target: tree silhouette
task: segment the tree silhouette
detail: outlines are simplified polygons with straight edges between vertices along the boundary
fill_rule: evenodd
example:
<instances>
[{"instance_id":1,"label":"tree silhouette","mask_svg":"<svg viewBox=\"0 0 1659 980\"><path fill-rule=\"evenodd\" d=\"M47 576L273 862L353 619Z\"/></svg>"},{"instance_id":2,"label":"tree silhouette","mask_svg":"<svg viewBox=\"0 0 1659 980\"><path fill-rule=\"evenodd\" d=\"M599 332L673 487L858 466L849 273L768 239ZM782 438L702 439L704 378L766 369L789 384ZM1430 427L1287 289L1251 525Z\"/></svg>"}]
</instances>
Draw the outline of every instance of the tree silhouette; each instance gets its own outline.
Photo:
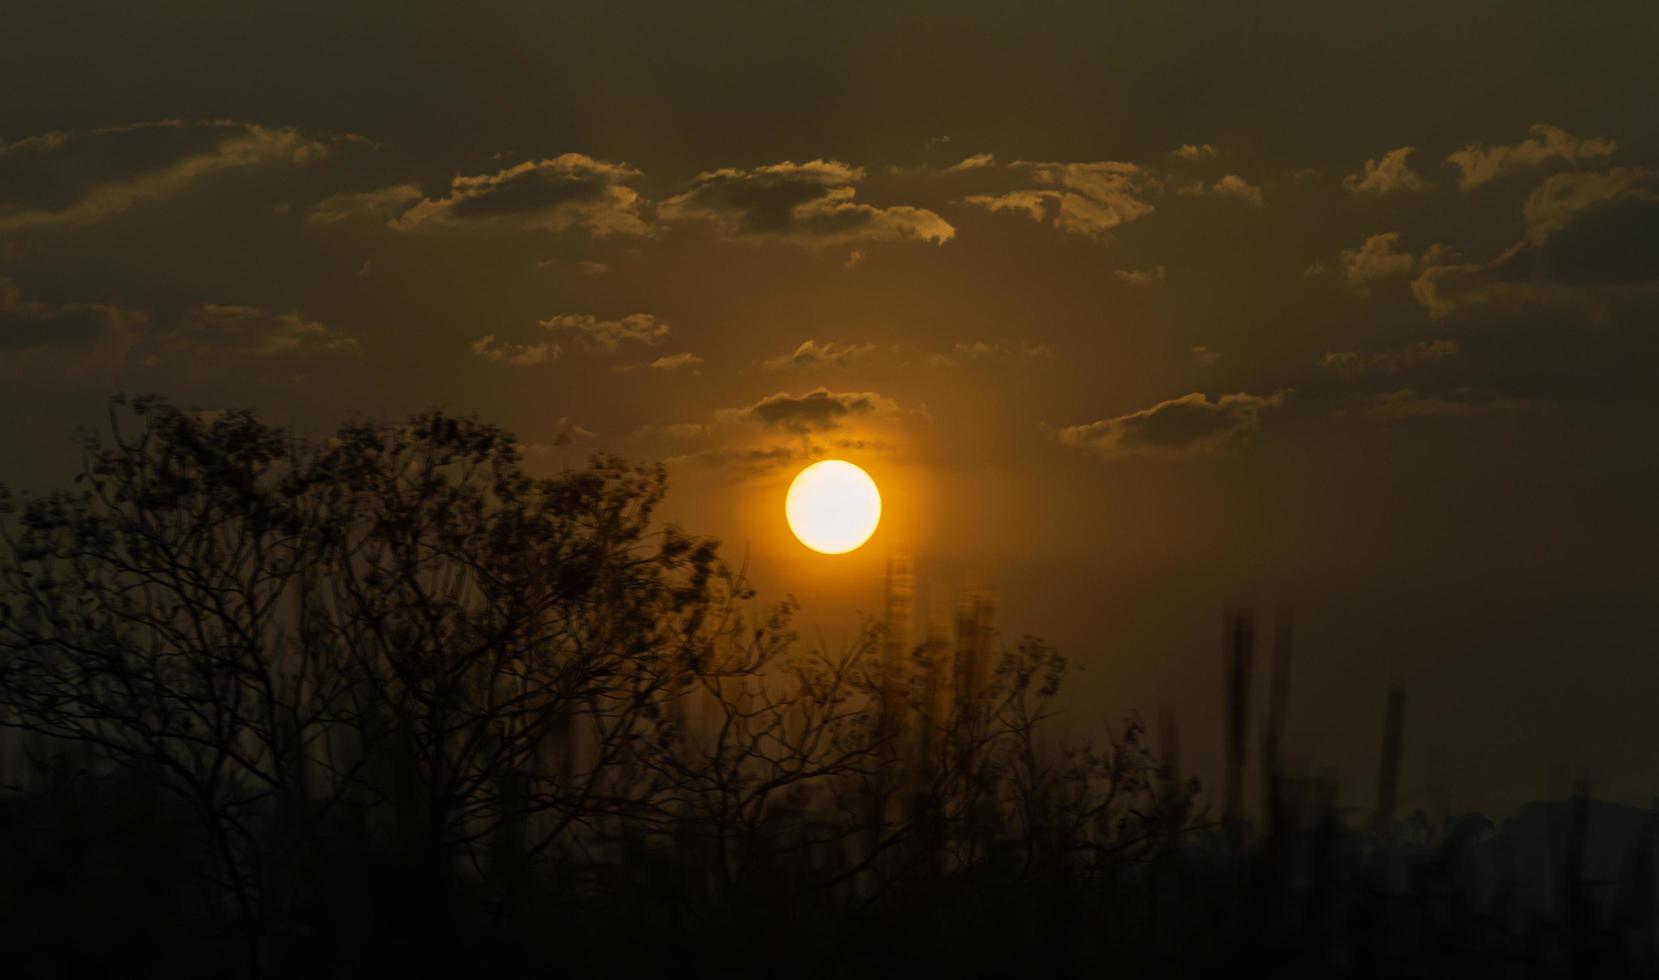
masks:
<instances>
[{"instance_id":1,"label":"tree silhouette","mask_svg":"<svg viewBox=\"0 0 1659 980\"><path fill-rule=\"evenodd\" d=\"M87 438L83 471L72 489L6 502L0 565L0 722L19 731L41 765L17 812L50 837L0 833L28 881L95 846L129 864L140 851L163 882L150 931L189 937L197 959L245 976L331 969L576 962L597 973L650 969L657 944L634 943L631 930L698 941L703 966L747 956L745 971L804 941L843 965L943 947L984 969L1099 966L1133 949L1200 950L1253 935L1226 924L1244 908L1267 913L1291 893L1265 885L1313 860L1321 895L1341 895L1343 827L1326 795L1295 792L1275 760L1265 767L1277 817L1261 851L1273 874L1233 875L1247 835L1238 781L1220 828L1193 806L1198 787L1150 749L1137 718L1089 743L1047 734L1067 662L1037 638L1004 644L990 626L990 594L975 590L959 616L954 645L937 629L917 648L875 623L838 651L800 642L790 629L794 600L766 607L714 542L654 519L667 486L663 469L604 456L544 479L525 471L512 435L479 420L428 412L397 424L356 421L312 442L242 412L189 413L156 398L115 399L108 441ZM1233 658L1240 692L1249 662Z\"/></svg>"}]
</instances>

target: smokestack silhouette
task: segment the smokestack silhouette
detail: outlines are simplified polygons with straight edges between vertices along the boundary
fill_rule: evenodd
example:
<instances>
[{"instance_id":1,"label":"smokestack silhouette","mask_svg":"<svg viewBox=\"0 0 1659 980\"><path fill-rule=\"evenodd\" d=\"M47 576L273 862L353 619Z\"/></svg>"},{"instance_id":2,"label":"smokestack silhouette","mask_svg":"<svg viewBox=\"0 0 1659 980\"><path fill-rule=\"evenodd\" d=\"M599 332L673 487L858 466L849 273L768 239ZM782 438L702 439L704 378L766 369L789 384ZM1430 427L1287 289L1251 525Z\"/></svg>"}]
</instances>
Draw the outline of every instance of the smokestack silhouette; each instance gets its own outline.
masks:
<instances>
[{"instance_id":1,"label":"smokestack silhouette","mask_svg":"<svg viewBox=\"0 0 1659 980\"><path fill-rule=\"evenodd\" d=\"M1227 750L1224 797L1224 820L1230 840L1236 851L1243 850L1243 800L1248 730L1249 691L1254 645L1254 616L1248 612L1235 612L1229 616L1224 635Z\"/></svg>"},{"instance_id":2,"label":"smokestack silhouette","mask_svg":"<svg viewBox=\"0 0 1659 980\"><path fill-rule=\"evenodd\" d=\"M977 697L983 701L987 696L992 675L997 667L993 649L995 600L994 593L988 584L982 584L976 588L974 596L974 614L976 633L976 655Z\"/></svg>"},{"instance_id":3,"label":"smokestack silhouette","mask_svg":"<svg viewBox=\"0 0 1659 980\"><path fill-rule=\"evenodd\" d=\"M964 592L957 603L955 633L954 676L957 750L960 765L967 766L975 733L983 724L990 677L995 666L990 644L993 628L994 604L992 593L986 585L974 585Z\"/></svg>"},{"instance_id":4,"label":"smokestack silhouette","mask_svg":"<svg viewBox=\"0 0 1659 980\"><path fill-rule=\"evenodd\" d=\"M887 572L885 632L882 657L881 722L884 735L897 739L903 736L907 727L911 673L910 625L915 591L911 558L902 551L896 550L890 555Z\"/></svg>"},{"instance_id":5,"label":"smokestack silhouette","mask_svg":"<svg viewBox=\"0 0 1659 980\"><path fill-rule=\"evenodd\" d=\"M1159 752L1162 763L1160 773L1162 794L1166 803L1172 804L1179 798L1181 782L1181 767L1179 729L1173 709L1167 707L1159 711Z\"/></svg>"},{"instance_id":6,"label":"smokestack silhouette","mask_svg":"<svg viewBox=\"0 0 1659 980\"><path fill-rule=\"evenodd\" d=\"M989 588L983 584L970 587L957 607L955 673L958 706L978 706L986 695L994 665L991 648L994 614L994 598Z\"/></svg>"},{"instance_id":7,"label":"smokestack silhouette","mask_svg":"<svg viewBox=\"0 0 1659 980\"><path fill-rule=\"evenodd\" d=\"M1285 827L1289 814L1285 793L1286 787L1283 765L1283 745L1287 724L1292 648L1292 616L1288 606L1280 606L1275 617L1274 645L1271 665L1269 701L1263 752L1265 802L1270 838L1275 840Z\"/></svg>"},{"instance_id":8,"label":"smokestack silhouette","mask_svg":"<svg viewBox=\"0 0 1659 980\"><path fill-rule=\"evenodd\" d=\"M948 725L953 706L953 661L948 632L949 606L943 595L934 592L931 596L925 643L921 649L920 666L922 673L918 751L923 777L931 777L941 748L940 737Z\"/></svg>"},{"instance_id":9,"label":"smokestack silhouette","mask_svg":"<svg viewBox=\"0 0 1659 980\"><path fill-rule=\"evenodd\" d=\"M1372 832L1380 838L1388 835L1392 828L1394 812L1397 805L1397 784L1401 759L1405 697L1403 687L1397 679L1389 688L1385 709L1382 750L1380 759L1376 809L1373 819Z\"/></svg>"}]
</instances>

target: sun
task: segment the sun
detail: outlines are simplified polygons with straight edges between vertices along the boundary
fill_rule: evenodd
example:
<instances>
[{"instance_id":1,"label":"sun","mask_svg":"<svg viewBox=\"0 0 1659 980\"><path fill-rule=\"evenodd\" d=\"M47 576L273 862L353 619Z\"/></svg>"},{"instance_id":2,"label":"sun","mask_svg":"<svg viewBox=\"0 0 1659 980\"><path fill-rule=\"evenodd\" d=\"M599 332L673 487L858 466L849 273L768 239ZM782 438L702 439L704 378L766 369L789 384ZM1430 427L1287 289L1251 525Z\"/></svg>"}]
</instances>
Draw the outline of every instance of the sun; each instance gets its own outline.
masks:
<instances>
[{"instance_id":1,"label":"sun","mask_svg":"<svg viewBox=\"0 0 1659 980\"><path fill-rule=\"evenodd\" d=\"M787 520L795 536L810 549L827 554L841 554L857 549L869 539L879 525L881 514L881 496L872 478L860 467L842 460L823 460L806 467L796 477L788 490L785 506Z\"/></svg>"}]
</instances>

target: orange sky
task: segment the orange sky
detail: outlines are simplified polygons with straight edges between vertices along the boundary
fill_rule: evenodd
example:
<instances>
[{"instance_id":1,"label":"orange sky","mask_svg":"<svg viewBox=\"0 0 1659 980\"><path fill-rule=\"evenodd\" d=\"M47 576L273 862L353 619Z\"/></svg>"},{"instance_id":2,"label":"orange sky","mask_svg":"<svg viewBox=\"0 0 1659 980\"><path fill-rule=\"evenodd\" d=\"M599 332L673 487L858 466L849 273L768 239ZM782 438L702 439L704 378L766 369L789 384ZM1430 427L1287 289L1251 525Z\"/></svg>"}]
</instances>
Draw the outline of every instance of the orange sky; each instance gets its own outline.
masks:
<instances>
[{"instance_id":1,"label":"orange sky","mask_svg":"<svg viewBox=\"0 0 1659 980\"><path fill-rule=\"evenodd\" d=\"M1080 666L1067 699L1075 724L1169 707L1182 719L1196 765L1216 755L1220 619L1228 606L1294 604L1300 637L1291 744L1367 786L1389 677L1408 681L1406 786L1418 801L1487 806L1533 798L1567 775L1587 772L1611 795L1646 802L1659 774L1645 692L1655 675L1653 364L1659 352L1659 130L1641 93L1655 89L1652 4L1410 3L1374 9L1300 1L1247 10L1210 4L963 3L482 5L434 24L387 3L159 12L67 2L0 10L0 343L0 478L27 489L66 479L77 460L73 429L100 425L110 392L159 392L202 410L245 405L314 435L354 414L388 418L430 407L477 413L518 433L541 470L602 450L667 463L674 485L664 515L723 539L769 597L797 595L806 633L835 639L878 608L884 557L895 543L915 555L924 588L993 579L1005 634L1041 633ZM792 473L823 455L859 462L883 487L886 518L868 547L839 559L813 555L786 534L781 499Z\"/></svg>"}]
</instances>

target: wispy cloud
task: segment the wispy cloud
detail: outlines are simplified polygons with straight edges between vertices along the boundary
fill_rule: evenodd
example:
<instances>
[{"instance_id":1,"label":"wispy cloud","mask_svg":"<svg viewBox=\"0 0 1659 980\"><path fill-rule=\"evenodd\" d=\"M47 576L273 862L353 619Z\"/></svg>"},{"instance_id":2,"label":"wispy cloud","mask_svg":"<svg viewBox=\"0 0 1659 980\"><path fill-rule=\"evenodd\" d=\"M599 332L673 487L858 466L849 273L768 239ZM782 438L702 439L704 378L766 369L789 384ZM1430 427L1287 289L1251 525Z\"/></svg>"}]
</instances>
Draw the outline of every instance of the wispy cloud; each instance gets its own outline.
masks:
<instances>
[{"instance_id":1,"label":"wispy cloud","mask_svg":"<svg viewBox=\"0 0 1659 980\"><path fill-rule=\"evenodd\" d=\"M1610 155L1617 151L1617 143L1610 139L1575 137L1558 127L1546 124L1535 124L1531 128L1532 137L1515 144L1486 147L1478 143L1472 143L1448 156L1446 161L1460 170L1460 189L1469 190L1508 172L1533 167L1556 160L1576 165L1579 161Z\"/></svg>"},{"instance_id":2,"label":"wispy cloud","mask_svg":"<svg viewBox=\"0 0 1659 980\"><path fill-rule=\"evenodd\" d=\"M212 173L267 164L303 164L323 157L340 144L368 142L352 135L314 135L291 128L274 128L241 121L171 119L87 130L51 132L0 145L0 232L93 223L114 216L143 201L168 198Z\"/></svg>"},{"instance_id":3,"label":"wispy cloud","mask_svg":"<svg viewBox=\"0 0 1659 980\"><path fill-rule=\"evenodd\" d=\"M831 341L820 342L809 338L796 347L792 353L767 359L762 363L767 369L774 370L831 367L843 368L873 356L879 351L878 346L872 343L854 344Z\"/></svg>"},{"instance_id":4,"label":"wispy cloud","mask_svg":"<svg viewBox=\"0 0 1659 980\"><path fill-rule=\"evenodd\" d=\"M749 422L770 428L800 433L817 432L835 429L856 418L897 415L900 407L893 400L874 392L837 392L821 387L799 395L782 392L767 396L746 407L722 410L715 415L721 421Z\"/></svg>"},{"instance_id":5,"label":"wispy cloud","mask_svg":"<svg viewBox=\"0 0 1659 980\"><path fill-rule=\"evenodd\" d=\"M1372 396L1363 412L1367 418L1385 422L1398 422L1417 419L1452 418L1515 414L1537 410L1541 406L1535 401L1497 396L1479 397L1466 388L1447 395L1425 394L1409 387Z\"/></svg>"},{"instance_id":6,"label":"wispy cloud","mask_svg":"<svg viewBox=\"0 0 1659 980\"><path fill-rule=\"evenodd\" d=\"M613 354L626 344L635 344L646 346L657 344L670 333L671 325L650 314L636 313L609 321L590 314L560 314L538 321L539 327L572 336L591 349Z\"/></svg>"},{"instance_id":7,"label":"wispy cloud","mask_svg":"<svg viewBox=\"0 0 1659 980\"><path fill-rule=\"evenodd\" d=\"M1455 340L1434 340L1417 342L1400 347L1374 351L1354 351L1326 352L1320 362L1321 367L1347 377L1356 377L1374 372L1393 373L1419 365L1441 361L1456 355L1460 348Z\"/></svg>"},{"instance_id":8,"label":"wispy cloud","mask_svg":"<svg viewBox=\"0 0 1659 980\"><path fill-rule=\"evenodd\" d=\"M934 355L934 363L956 363L960 361L1005 360L1025 360L1053 357L1054 347L1046 343L1027 341L1010 341L991 342L977 340L970 342L961 342L954 344L950 355Z\"/></svg>"},{"instance_id":9,"label":"wispy cloud","mask_svg":"<svg viewBox=\"0 0 1659 980\"><path fill-rule=\"evenodd\" d=\"M653 228L641 212L645 202L630 184L641 172L626 164L606 162L576 152L552 158L526 162L489 174L454 177L446 196L424 198L391 221L391 227L401 231L422 231L445 227L482 227L497 226L554 231L580 229L596 236L650 234Z\"/></svg>"},{"instance_id":10,"label":"wispy cloud","mask_svg":"<svg viewBox=\"0 0 1659 980\"><path fill-rule=\"evenodd\" d=\"M1571 223L1583 213L1596 206L1621 201L1659 202L1659 170L1619 166L1604 172L1578 172L1557 174L1548 178L1530 193L1523 207L1528 244L1539 245Z\"/></svg>"},{"instance_id":11,"label":"wispy cloud","mask_svg":"<svg viewBox=\"0 0 1659 980\"><path fill-rule=\"evenodd\" d=\"M699 221L710 224L727 238L769 239L810 246L825 247L880 241L911 241L943 244L955 236L955 228L932 210L904 205L877 206L857 201L857 186L865 177L864 169L836 161L819 159L803 163L789 161L747 170L726 168L700 173L688 190L661 203L657 215L670 222Z\"/></svg>"},{"instance_id":12,"label":"wispy cloud","mask_svg":"<svg viewBox=\"0 0 1659 980\"><path fill-rule=\"evenodd\" d=\"M1530 193L1523 207L1524 237L1489 260L1465 260L1449 247L1435 246L1419 260L1420 272L1411 284L1414 297L1435 318L1463 309L1487 306L1521 308L1545 303L1562 306L1594 306L1607 290L1659 280L1659 274L1645 258L1654 246L1652 210L1659 201L1659 169L1620 167L1601 172L1574 172L1551 175Z\"/></svg>"},{"instance_id":13,"label":"wispy cloud","mask_svg":"<svg viewBox=\"0 0 1659 980\"><path fill-rule=\"evenodd\" d=\"M1409 168L1408 158L1415 148L1406 145L1389 151L1379 159L1366 161L1361 173L1351 174L1344 177L1343 184L1348 191L1358 194L1382 195L1399 191L1415 191L1425 189L1429 183Z\"/></svg>"},{"instance_id":14,"label":"wispy cloud","mask_svg":"<svg viewBox=\"0 0 1659 980\"><path fill-rule=\"evenodd\" d=\"M1397 231L1368 236L1359 248L1341 250L1340 257L1344 278L1350 283L1361 285L1381 279L1408 274L1415 263L1411 254L1399 250L1398 246L1401 236Z\"/></svg>"},{"instance_id":15,"label":"wispy cloud","mask_svg":"<svg viewBox=\"0 0 1659 980\"><path fill-rule=\"evenodd\" d=\"M1061 231L1100 239L1121 225L1151 214L1155 207L1146 199L1151 179L1149 172L1134 163L1108 161L1087 163L1021 162L1009 165L1013 171L1028 178L1035 185L1002 193L971 195L964 202L993 212L1010 211L1022 214L1035 221L1051 224Z\"/></svg>"},{"instance_id":16,"label":"wispy cloud","mask_svg":"<svg viewBox=\"0 0 1659 980\"><path fill-rule=\"evenodd\" d=\"M705 362L703 358L693 353L684 352L660 357L650 362L649 368L665 373L697 373Z\"/></svg>"},{"instance_id":17,"label":"wispy cloud","mask_svg":"<svg viewBox=\"0 0 1659 980\"><path fill-rule=\"evenodd\" d=\"M1134 286L1150 286L1162 284L1166 279L1166 269L1162 264L1158 266L1142 270L1130 269L1122 269L1114 270L1113 275L1119 280Z\"/></svg>"},{"instance_id":18,"label":"wispy cloud","mask_svg":"<svg viewBox=\"0 0 1659 980\"><path fill-rule=\"evenodd\" d=\"M206 303L193 308L181 321L146 337L144 345L144 362L153 364L184 356L209 359L238 360L309 355L335 355L356 353L360 347L355 339L300 311L272 311L249 305Z\"/></svg>"},{"instance_id":19,"label":"wispy cloud","mask_svg":"<svg viewBox=\"0 0 1659 980\"><path fill-rule=\"evenodd\" d=\"M633 438L654 439L678 442L688 441L707 435L710 431L710 427L702 423L681 422L646 425L633 432Z\"/></svg>"},{"instance_id":20,"label":"wispy cloud","mask_svg":"<svg viewBox=\"0 0 1659 980\"><path fill-rule=\"evenodd\" d=\"M472 342L470 348L474 354L485 361L507 367L529 367L548 363L558 358L562 348L554 341L526 344L501 341L493 334L488 334Z\"/></svg>"},{"instance_id":21,"label":"wispy cloud","mask_svg":"<svg viewBox=\"0 0 1659 980\"><path fill-rule=\"evenodd\" d=\"M1261 207L1266 202L1261 187L1250 183L1238 175L1229 174L1223 176L1209 186L1208 192L1213 195L1238 199L1253 207Z\"/></svg>"},{"instance_id":22,"label":"wispy cloud","mask_svg":"<svg viewBox=\"0 0 1659 980\"><path fill-rule=\"evenodd\" d=\"M965 158L957 163L946 168L946 172L960 172L988 168L996 165L996 161L993 155L989 153L978 153Z\"/></svg>"},{"instance_id":23,"label":"wispy cloud","mask_svg":"<svg viewBox=\"0 0 1659 980\"><path fill-rule=\"evenodd\" d=\"M1062 428L1056 434L1061 444L1095 453L1105 459L1140 457L1183 459L1220 453L1239 447L1253 438L1260 429L1262 413L1284 404L1289 392L1258 395L1244 393L1224 394L1212 399L1198 391L1136 411L1089 423Z\"/></svg>"},{"instance_id":24,"label":"wispy cloud","mask_svg":"<svg viewBox=\"0 0 1659 980\"><path fill-rule=\"evenodd\" d=\"M412 184L401 184L364 191L335 194L314 204L307 213L307 221L313 224L333 224L356 218L386 221L395 217L423 196L419 187Z\"/></svg>"},{"instance_id":25,"label":"wispy cloud","mask_svg":"<svg viewBox=\"0 0 1659 980\"><path fill-rule=\"evenodd\" d=\"M148 319L141 313L110 304L77 302L56 304L26 299L13 281L0 276L0 369L9 374L42 369L76 374L103 373L120 367L139 340L139 331Z\"/></svg>"}]
</instances>

